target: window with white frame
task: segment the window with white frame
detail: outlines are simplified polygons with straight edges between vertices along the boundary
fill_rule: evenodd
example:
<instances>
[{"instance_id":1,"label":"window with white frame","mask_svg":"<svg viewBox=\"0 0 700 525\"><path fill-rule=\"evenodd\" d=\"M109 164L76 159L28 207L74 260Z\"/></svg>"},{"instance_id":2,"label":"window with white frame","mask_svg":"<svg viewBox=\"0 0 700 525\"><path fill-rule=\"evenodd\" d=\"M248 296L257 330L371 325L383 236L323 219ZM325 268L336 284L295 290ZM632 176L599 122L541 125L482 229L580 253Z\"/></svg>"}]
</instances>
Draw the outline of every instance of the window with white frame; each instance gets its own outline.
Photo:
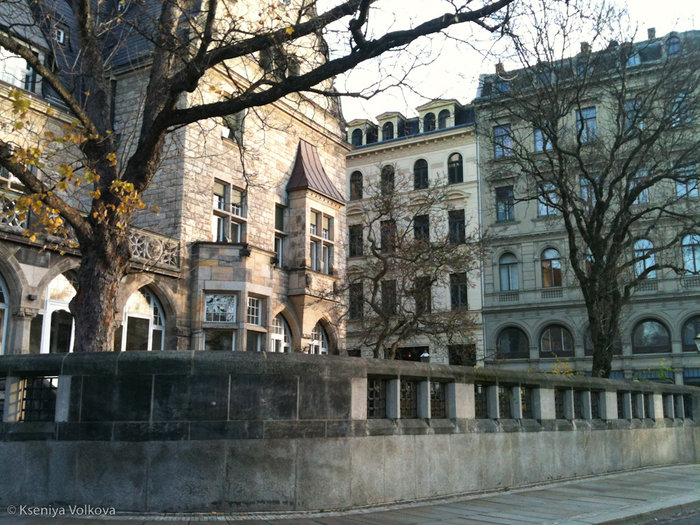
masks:
<instances>
[{"instance_id":1,"label":"window with white frame","mask_svg":"<svg viewBox=\"0 0 700 525\"><path fill-rule=\"evenodd\" d=\"M326 332L320 322L315 325L315 326L312 332L309 348L309 353L319 355L327 355L329 350L329 340Z\"/></svg>"},{"instance_id":2,"label":"window with white frame","mask_svg":"<svg viewBox=\"0 0 700 525\"><path fill-rule=\"evenodd\" d=\"M246 195L244 191L222 181L215 180L213 192L213 203L212 232L214 240L218 242L227 242L238 243L245 242L246 222Z\"/></svg>"},{"instance_id":3,"label":"window with white frame","mask_svg":"<svg viewBox=\"0 0 700 525\"><path fill-rule=\"evenodd\" d=\"M334 218L330 215L317 211L312 210L310 213L310 226L309 230L311 235L310 248L310 253L311 269L320 272L330 275L333 273L334 261Z\"/></svg>"},{"instance_id":4,"label":"window with white frame","mask_svg":"<svg viewBox=\"0 0 700 525\"><path fill-rule=\"evenodd\" d=\"M558 202L558 195L553 183L540 183L539 186L538 191L537 212L540 217L548 216L557 214L556 205Z\"/></svg>"},{"instance_id":5,"label":"window with white frame","mask_svg":"<svg viewBox=\"0 0 700 525\"><path fill-rule=\"evenodd\" d=\"M499 260L500 291L514 291L519 289L518 278L518 262L516 257L511 253L506 253L501 256Z\"/></svg>"},{"instance_id":6,"label":"window with white frame","mask_svg":"<svg viewBox=\"0 0 700 525\"><path fill-rule=\"evenodd\" d=\"M557 249L551 248L543 250L541 257L541 268L542 288L561 287L562 285L562 266L561 257Z\"/></svg>"},{"instance_id":7,"label":"window with white frame","mask_svg":"<svg viewBox=\"0 0 700 525\"><path fill-rule=\"evenodd\" d=\"M282 314L278 314L272 321L272 330L270 334L270 346L269 351L279 353L287 353L291 351L291 332L288 323Z\"/></svg>"},{"instance_id":8,"label":"window with white frame","mask_svg":"<svg viewBox=\"0 0 700 525\"><path fill-rule=\"evenodd\" d=\"M634 244L635 274L638 276L642 275L647 269L655 265L655 256L653 243L647 239L638 239ZM656 270L651 270L646 274L646 278L651 279L656 278Z\"/></svg>"},{"instance_id":9,"label":"window with white frame","mask_svg":"<svg viewBox=\"0 0 700 525\"><path fill-rule=\"evenodd\" d=\"M139 350L143 351L164 350L165 318L162 306L154 294L145 287L131 294L125 306L122 327L115 332L114 349L123 351Z\"/></svg>"},{"instance_id":10,"label":"window with white frame","mask_svg":"<svg viewBox=\"0 0 700 525\"><path fill-rule=\"evenodd\" d=\"M35 92L37 84L35 72L25 59L12 53L4 48L0 47L0 80L25 90Z\"/></svg>"},{"instance_id":11,"label":"window with white frame","mask_svg":"<svg viewBox=\"0 0 700 525\"><path fill-rule=\"evenodd\" d=\"M248 296L246 322L249 324L258 325L258 326L262 325L262 301L260 298Z\"/></svg>"},{"instance_id":12,"label":"window with white frame","mask_svg":"<svg viewBox=\"0 0 700 525\"><path fill-rule=\"evenodd\" d=\"M275 228L274 239L275 265L281 268L284 264L286 237L286 210L283 206L277 205L275 207Z\"/></svg>"}]
</instances>

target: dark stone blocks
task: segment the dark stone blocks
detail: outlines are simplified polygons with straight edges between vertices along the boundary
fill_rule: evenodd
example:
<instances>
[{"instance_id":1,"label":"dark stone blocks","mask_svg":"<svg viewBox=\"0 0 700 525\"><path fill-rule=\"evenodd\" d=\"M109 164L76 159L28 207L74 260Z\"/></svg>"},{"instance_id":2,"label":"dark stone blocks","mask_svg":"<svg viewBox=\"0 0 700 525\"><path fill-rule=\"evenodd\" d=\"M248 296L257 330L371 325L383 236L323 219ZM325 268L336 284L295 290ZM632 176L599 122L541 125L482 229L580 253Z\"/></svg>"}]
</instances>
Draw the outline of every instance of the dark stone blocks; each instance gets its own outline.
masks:
<instances>
[{"instance_id":1,"label":"dark stone blocks","mask_svg":"<svg viewBox=\"0 0 700 525\"><path fill-rule=\"evenodd\" d=\"M228 411L228 376L224 375L155 375L153 402L153 421L219 421L226 420Z\"/></svg>"},{"instance_id":2,"label":"dark stone blocks","mask_svg":"<svg viewBox=\"0 0 700 525\"><path fill-rule=\"evenodd\" d=\"M151 396L153 377L149 375L129 375L125 376L84 376L82 382L82 396L81 421L148 421L150 417Z\"/></svg>"},{"instance_id":3,"label":"dark stone blocks","mask_svg":"<svg viewBox=\"0 0 700 525\"><path fill-rule=\"evenodd\" d=\"M244 375L231 375L230 402L229 420L240 420L297 419L297 378L293 376L273 375L261 375L246 374Z\"/></svg>"}]
</instances>

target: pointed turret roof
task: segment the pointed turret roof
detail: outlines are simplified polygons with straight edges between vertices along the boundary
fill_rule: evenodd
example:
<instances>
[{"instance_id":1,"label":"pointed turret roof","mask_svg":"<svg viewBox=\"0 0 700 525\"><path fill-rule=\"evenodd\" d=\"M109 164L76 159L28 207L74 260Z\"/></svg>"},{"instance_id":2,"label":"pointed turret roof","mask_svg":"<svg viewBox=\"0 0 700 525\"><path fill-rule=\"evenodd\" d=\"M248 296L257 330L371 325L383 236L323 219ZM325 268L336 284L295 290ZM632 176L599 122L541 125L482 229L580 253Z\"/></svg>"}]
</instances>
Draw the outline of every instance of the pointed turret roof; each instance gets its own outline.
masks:
<instances>
[{"instance_id":1,"label":"pointed turret roof","mask_svg":"<svg viewBox=\"0 0 700 525\"><path fill-rule=\"evenodd\" d=\"M342 204L346 203L344 197L333 184L325 172L318 154L316 147L303 140L300 140L292 173L286 188L288 192L296 190L309 189Z\"/></svg>"}]
</instances>

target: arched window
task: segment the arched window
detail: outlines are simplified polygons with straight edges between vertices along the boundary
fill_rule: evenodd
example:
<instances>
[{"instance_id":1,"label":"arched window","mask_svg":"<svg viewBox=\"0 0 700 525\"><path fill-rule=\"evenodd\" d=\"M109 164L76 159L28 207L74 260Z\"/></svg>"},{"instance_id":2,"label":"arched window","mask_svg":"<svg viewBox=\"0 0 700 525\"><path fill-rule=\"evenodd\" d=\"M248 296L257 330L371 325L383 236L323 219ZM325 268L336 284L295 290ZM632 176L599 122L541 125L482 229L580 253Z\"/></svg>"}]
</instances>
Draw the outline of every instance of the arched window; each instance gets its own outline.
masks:
<instances>
[{"instance_id":1,"label":"arched window","mask_svg":"<svg viewBox=\"0 0 700 525\"><path fill-rule=\"evenodd\" d=\"M272 320L272 331L270 335L270 352L287 353L291 351L291 332L288 323L281 313Z\"/></svg>"},{"instance_id":2,"label":"arched window","mask_svg":"<svg viewBox=\"0 0 700 525\"><path fill-rule=\"evenodd\" d=\"M574 350L573 338L568 329L560 325L549 325L542 333L540 340L540 357L560 357L573 356Z\"/></svg>"},{"instance_id":3,"label":"arched window","mask_svg":"<svg viewBox=\"0 0 700 525\"><path fill-rule=\"evenodd\" d=\"M499 262L500 290L503 291L513 291L519 289L518 282L518 272L517 259L512 253L506 253L500 257Z\"/></svg>"},{"instance_id":4,"label":"arched window","mask_svg":"<svg viewBox=\"0 0 700 525\"><path fill-rule=\"evenodd\" d=\"M647 239L640 239L635 242L634 247L635 269L635 274L638 276L642 274L646 269L655 265L655 255L653 252L654 247L652 242ZM646 278L651 279L656 279L656 270L652 270L647 273Z\"/></svg>"},{"instance_id":5,"label":"arched window","mask_svg":"<svg viewBox=\"0 0 700 525\"><path fill-rule=\"evenodd\" d=\"M394 126L392 122L386 122L382 127L382 140L387 141L385 140L390 140L394 138Z\"/></svg>"},{"instance_id":6,"label":"arched window","mask_svg":"<svg viewBox=\"0 0 700 525\"><path fill-rule=\"evenodd\" d=\"M655 320L648 319L640 322L636 325L633 331L632 342L632 349L634 354L659 353L671 352L671 348L670 335L668 329L661 323Z\"/></svg>"},{"instance_id":7,"label":"arched window","mask_svg":"<svg viewBox=\"0 0 700 525\"><path fill-rule=\"evenodd\" d=\"M6 342L5 342L7 330L9 306L9 294L5 282L0 274L0 355L4 355L6 352Z\"/></svg>"},{"instance_id":8,"label":"arched window","mask_svg":"<svg viewBox=\"0 0 700 525\"><path fill-rule=\"evenodd\" d=\"M691 234L685 236L682 241L682 251L684 268L686 272L695 274L700 273L700 234Z\"/></svg>"},{"instance_id":9,"label":"arched window","mask_svg":"<svg viewBox=\"0 0 700 525\"><path fill-rule=\"evenodd\" d=\"M30 351L44 353L66 353L72 351L74 336L74 326L73 317L69 310L69 303L76 293L77 282L71 273L57 275L49 284L47 288L45 305L43 310L32 321L30 332Z\"/></svg>"},{"instance_id":10,"label":"arched window","mask_svg":"<svg viewBox=\"0 0 700 525\"><path fill-rule=\"evenodd\" d=\"M363 134L361 129L357 128L358 129L353 130L351 137L351 144L354 146L361 146L362 144L363 138Z\"/></svg>"},{"instance_id":11,"label":"arched window","mask_svg":"<svg viewBox=\"0 0 700 525\"><path fill-rule=\"evenodd\" d=\"M700 335L700 315L696 315L688 320L683 326L682 333L682 352L697 352L698 350L695 341L696 336Z\"/></svg>"},{"instance_id":12,"label":"arched window","mask_svg":"<svg viewBox=\"0 0 700 525\"><path fill-rule=\"evenodd\" d=\"M677 56L680 52L680 39L676 36L671 36L667 42L667 50L669 56Z\"/></svg>"},{"instance_id":13,"label":"arched window","mask_svg":"<svg viewBox=\"0 0 700 525\"><path fill-rule=\"evenodd\" d=\"M394 170L393 166L389 165L384 165L381 170L381 194L386 195L391 194L394 190Z\"/></svg>"},{"instance_id":14,"label":"arched window","mask_svg":"<svg viewBox=\"0 0 700 525\"><path fill-rule=\"evenodd\" d=\"M142 350L164 350L165 316L161 305L157 298L146 288L141 288L130 296L125 306L122 327L115 332L115 350L121 351Z\"/></svg>"},{"instance_id":15,"label":"arched window","mask_svg":"<svg viewBox=\"0 0 700 525\"><path fill-rule=\"evenodd\" d=\"M463 182L463 162L461 154L457 153L452 153L448 158L448 184L452 184L459 183Z\"/></svg>"},{"instance_id":16,"label":"arched window","mask_svg":"<svg viewBox=\"0 0 700 525\"><path fill-rule=\"evenodd\" d=\"M499 334L497 340L497 358L505 359L512 358L529 358L529 348L528 339L525 333L520 329L516 327L509 327L502 330Z\"/></svg>"},{"instance_id":17,"label":"arched window","mask_svg":"<svg viewBox=\"0 0 700 525\"><path fill-rule=\"evenodd\" d=\"M444 109L439 112L438 117L438 129L443 129L447 128L449 117L450 119L450 111L446 109Z\"/></svg>"},{"instance_id":18,"label":"arched window","mask_svg":"<svg viewBox=\"0 0 700 525\"><path fill-rule=\"evenodd\" d=\"M423 159L420 159L415 162L413 170L414 172L414 189L424 189L428 187L428 165L427 161Z\"/></svg>"},{"instance_id":19,"label":"arched window","mask_svg":"<svg viewBox=\"0 0 700 525\"><path fill-rule=\"evenodd\" d=\"M321 324L317 323L314 328L311 335L311 340L309 348L309 353L319 355L327 355L329 348L329 341L327 333Z\"/></svg>"},{"instance_id":20,"label":"arched window","mask_svg":"<svg viewBox=\"0 0 700 525\"><path fill-rule=\"evenodd\" d=\"M435 125L436 125L434 112L433 114L432 112L426 114L423 119L423 132L427 132L435 130Z\"/></svg>"},{"instance_id":21,"label":"arched window","mask_svg":"<svg viewBox=\"0 0 700 525\"><path fill-rule=\"evenodd\" d=\"M363 198L363 177L362 172L356 171L351 174L350 181L350 200L358 200Z\"/></svg>"},{"instance_id":22,"label":"arched window","mask_svg":"<svg viewBox=\"0 0 700 525\"><path fill-rule=\"evenodd\" d=\"M562 266L560 254L556 249L548 248L542 252L541 261L542 287L546 288L562 286Z\"/></svg>"}]
</instances>

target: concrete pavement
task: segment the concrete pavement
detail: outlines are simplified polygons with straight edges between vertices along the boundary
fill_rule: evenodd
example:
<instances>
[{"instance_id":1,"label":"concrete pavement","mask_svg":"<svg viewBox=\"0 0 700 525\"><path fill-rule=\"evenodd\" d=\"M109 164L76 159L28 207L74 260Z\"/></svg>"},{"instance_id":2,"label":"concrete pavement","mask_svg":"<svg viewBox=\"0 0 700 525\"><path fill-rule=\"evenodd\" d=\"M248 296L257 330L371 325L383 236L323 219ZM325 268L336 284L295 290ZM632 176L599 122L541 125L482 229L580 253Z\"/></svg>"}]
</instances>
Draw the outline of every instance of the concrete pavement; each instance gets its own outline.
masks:
<instances>
[{"instance_id":1,"label":"concrete pavement","mask_svg":"<svg viewBox=\"0 0 700 525\"><path fill-rule=\"evenodd\" d=\"M1 509L0 525L82 525L95 522L126 525L153 525L165 523L181 525L207 522L234 523L238 525L427 525L434 524L485 525L536 525L551 524L588 525L598 523L636 525L651 523L674 523L679 516L685 516L683 523L700 523L700 465L679 465L675 466L646 469L561 483L554 483L533 488L468 496L457 496L441 500L399 504L377 508L318 513L243 513L231 515L122 516L101 518L71 518L59 515L54 518L39 518L22 515L19 507L14 507L14 515L9 515L7 509Z\"/></svg>"}]
</instances>

